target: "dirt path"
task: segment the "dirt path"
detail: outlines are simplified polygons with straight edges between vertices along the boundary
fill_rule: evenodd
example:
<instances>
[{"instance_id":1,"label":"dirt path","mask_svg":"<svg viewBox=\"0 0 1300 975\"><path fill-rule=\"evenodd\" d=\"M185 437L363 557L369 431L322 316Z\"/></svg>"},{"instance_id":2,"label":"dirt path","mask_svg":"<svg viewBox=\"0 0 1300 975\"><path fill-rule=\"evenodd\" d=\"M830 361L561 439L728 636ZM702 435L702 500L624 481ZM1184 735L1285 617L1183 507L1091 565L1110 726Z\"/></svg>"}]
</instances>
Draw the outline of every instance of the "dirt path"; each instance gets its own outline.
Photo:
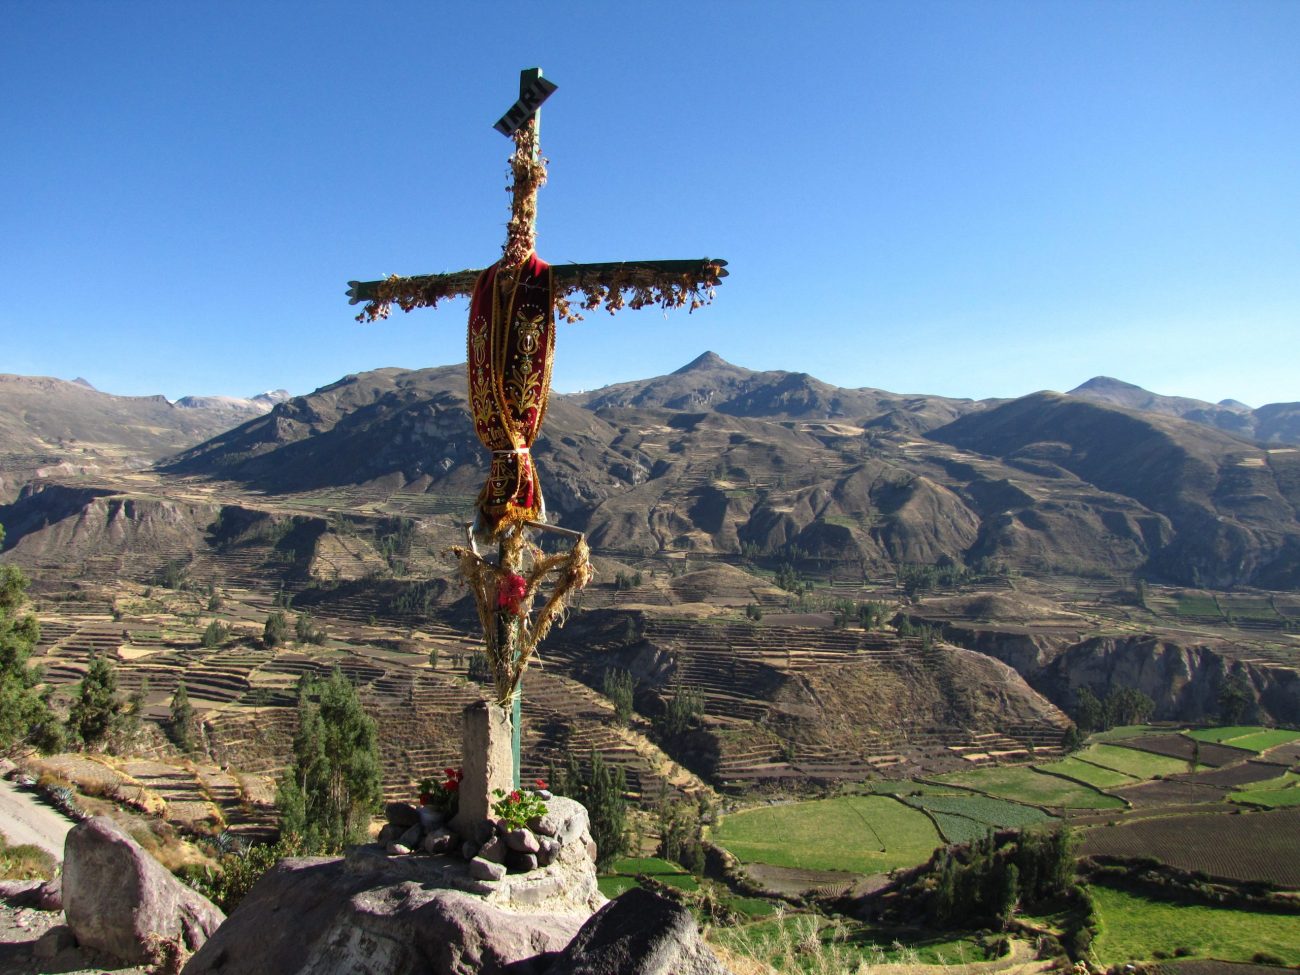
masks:
<instances>
[{"instance_id":1,"label":"dirt path","mask_svg":"<svg viewBox=\"0 0 1300 975\"><path fill-rule=\"evenodd\" d=\"M50 852L61 863L66 835L75 823L39 801L32 794L11 782L0 779L0 828L11 845L33 844Z\"/></svg>"}]
</instances>

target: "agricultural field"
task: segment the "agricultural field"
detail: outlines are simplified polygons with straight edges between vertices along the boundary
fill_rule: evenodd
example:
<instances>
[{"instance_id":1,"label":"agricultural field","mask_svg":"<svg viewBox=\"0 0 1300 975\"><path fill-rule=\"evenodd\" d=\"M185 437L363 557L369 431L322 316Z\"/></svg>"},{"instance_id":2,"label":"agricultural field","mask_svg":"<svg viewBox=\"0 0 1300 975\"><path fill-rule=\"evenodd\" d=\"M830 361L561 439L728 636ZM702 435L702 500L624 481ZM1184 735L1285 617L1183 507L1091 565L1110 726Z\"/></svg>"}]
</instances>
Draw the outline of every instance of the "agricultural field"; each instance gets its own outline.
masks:
<instances>
[{"instance_id":1,"label":"agricultural field","mask_svg":"<svg viewBox=\"0 0 1300 975\"><path fill-rule=\"evenodd\" d=\"M1134 784L1138 781L1136 777L1086 761L1074 755L1056 762L1034 766L1038 771L1061 776L1080 782L1095 789L1104 790L1121 786Z\"/></svg>"},{"instance_id":2,"label":"agricultural field","mask_svg":"<svg viewBox=\"0 0 1300 975\"><path fill-rule=\"evenodd\" d=\"M1213 595L1207 594L1179 593L1174 597L1176 602L1175 612L1182 617L1201 617L1222 618L1223 614Z\"/></svg>"},{"instance_id":3,"label":"agricultural field","mask_svg":"<svg viewBox=\"0 0 1300 975\"><path fill-rule=\"evenodd\" d=\"M870 795L841 797L761 807L727 815L712 832L712 839L744 862L800 869L874 874L922 863L943 841L930 819L923 813L889 796Z\"/></svg>"},{"instance_id":4,"label":"agricultural field","mask_svg":"<svg viewBox=\"0 0 1300 975\"><path fill-rule=\"evenodd\" d=\"M1282 729L1267 729L1257 726L1234 726L1232 727L1203 729L1187 732L1188 736L1197 740L1223 744L1259 753L1282 744L1300 740L1300 732Z\"/></svg>"},{"instance_id":5,"label":"agricultural field","mask_svg":"<svg viewBox=\"0 0 1300 975\"><path fill-rule=\"evenodd\" d=\"M598 878L598 887L603 894L611 899L637 885L637 877L642 874L650 876L658 881L685 891L699 890L699 884L695 877L675 863L656 857L622 858L615 862L610 874Z\"/></svg>"},{"instance_id":6,"label":"agricultural field","mask_svg":"<svg viewBox=\"0 0 1300 975\"><path fill-rule=\"evenodd\" d=\"M1234 802L1272 808L1300 806L1300 774L1289 771L1274 779L1266 780L1252 784L1250 789L1242 790L1230 794L1228 798Z\"/></svg>"},{"instance_id":7,"label":"agricultural field","mask_svg":"<svg viewBox=\"0 0 1300 975\"><path fill-rule=\"evenodd\" d=\"M1279 887L1300 889L1300 805L1261 812L1208 811L1203 813L1180 813L1091 828L1085 832L1080 852L1084 856L1113 856L1127 859L1152 858L1186 871L1199 871L1211 877L1229 881L1269 883Z\"/></svg>"},{"instance_id":8,"label":"agricultural field","mask_svg":"<svg viewBox=\"0 0 1300 975\"><path fill-rule=\"evenodd\" d=\"M1092 949L1100 965L1109 966L1154 959L1156 952L1236 962L1248 962L1261 952L1290 965L1300 964L1300 915L1264 913L1158 901L1095 884L1091 889L1101 922L1099 934Z\"/></svg>"},{"instance_id":9,"label":"agricultural field","mask_svg":"<svg viewBox=\"0 0 1300 975\"><path fill-rule=\"evenodd\" d=\"M1085 785L1056 776L1042 773L1028 767L1001 767L976 769L940 776L939 781L979 791L996 797L1049 808L1080 809L1117 809L1125 807L1123 801Z\"/></svg>"},{"instance_id":10,"label":"agricultural field","mask_svg":"<svg viewBox=\"0 0 1300 975\"><path fill-rule=\"evenodd\" d=\"M1190 770L1188 761L1170 756L1123 746L1102 743L1088 746L1074 756L1082 761L1118 772L1137 780L1147 780L1160 776L1185 773Z\"/></svg>"},{"instance_id":11,"label":"agricultural field","mask_svg":"<svg viewBox=\"0 0 1300 975\"><path fill-rule=\"evenodd\" d=\"M938 826L947 843L964 843L979 839L991 829L1031 826L1052 818L1036 807L981 795L966 793L945 794L932 793L902 796L902 801L911 806L929 813Z\"/></svg>"},{"instance_id":12,"label":"agricultural field","mask_svg":"<svg viewBox=\"0 0 1300 975\"><path fill-rule=\"evenodd\" d=\"M1107 742L1125 740L1154 733L1159 733L1162 729L1149 725L1124 725L1115 727L1105 731L1093 732L1088 739L1093 742Z\"/></svg>"},{"instance_id":13,"label":"agricultural field","mask_svg":"<svg viewBox=\"0 0 1300 975\"><path fill-rule=\"evenodd\" d=\"M1162 733L1139 736L1126 740L1126 746L1138 750L1182 760L1186 771L1186 764L1195 758L1198 764L1213 767L1235 763L1252 755L1250 751L1218 743L1197 741L1181 734Z\"/></svg>"}]
</instances>

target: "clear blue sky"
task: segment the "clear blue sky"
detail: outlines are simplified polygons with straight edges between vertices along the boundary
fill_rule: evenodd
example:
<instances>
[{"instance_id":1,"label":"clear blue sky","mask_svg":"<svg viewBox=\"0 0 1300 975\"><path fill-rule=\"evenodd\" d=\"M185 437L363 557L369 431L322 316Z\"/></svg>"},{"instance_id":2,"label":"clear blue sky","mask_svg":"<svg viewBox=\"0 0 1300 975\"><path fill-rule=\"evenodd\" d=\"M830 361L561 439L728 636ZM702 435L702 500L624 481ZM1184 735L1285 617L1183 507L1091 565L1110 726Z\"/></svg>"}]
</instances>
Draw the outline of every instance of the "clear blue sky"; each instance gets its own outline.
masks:
<instances>
[{"instance_id":1,"label":"clear blue sky","mask_svg":"<svg viewBox=\"0 0 1300 975\"><path fill-rule=\"evenodd\" d=\"M538 64L560 86L543 111L542 147L552 164L542 193L539 253L551 262L725 256L733 272L712 306L696 313L598 312L562 331L553 381L562 392L669 372L708 348L748 368L802 370L834 384L982 398L1069 387L1103 373L1165 393L1260 403L1300 399L1300 2L1255 2L647 3L396 3L2 0L0 17L0 371L87 378L104 391L126 394L305 392L348 373L388 365L419 367L463 360L464 303L360 327L342 295L346 279L480 267L498 258L507 214L507 141L489 126L514 100L519 69Z\"/></svg>"}]
</instances>

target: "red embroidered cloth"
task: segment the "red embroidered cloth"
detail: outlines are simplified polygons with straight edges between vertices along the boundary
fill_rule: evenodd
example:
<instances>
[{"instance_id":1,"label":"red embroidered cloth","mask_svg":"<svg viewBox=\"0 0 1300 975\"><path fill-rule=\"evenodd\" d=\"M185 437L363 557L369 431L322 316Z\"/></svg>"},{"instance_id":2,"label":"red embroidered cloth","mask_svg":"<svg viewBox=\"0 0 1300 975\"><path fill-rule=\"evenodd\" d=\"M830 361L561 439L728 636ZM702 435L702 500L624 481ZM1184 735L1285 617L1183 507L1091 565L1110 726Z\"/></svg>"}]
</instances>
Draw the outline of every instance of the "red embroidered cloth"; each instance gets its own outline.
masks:
<instances>
[{"instance_id":1,"label":"red embroidered cloth","mask_svg":"<svg viewBox=\"0 0 1300 975\"><path fill-rule=\"evenodd\" d=\"M555 339L554 292L550 267L533 253L516 269L501 269L497 263L480 274L471 301L467 343L468 381L470 405L478 438L492 453L489 474L477 500L480 528L494 536L513 523L544 518L544 500L529 451L541 427L548 401Z\"/></svg>"}]
</instances>

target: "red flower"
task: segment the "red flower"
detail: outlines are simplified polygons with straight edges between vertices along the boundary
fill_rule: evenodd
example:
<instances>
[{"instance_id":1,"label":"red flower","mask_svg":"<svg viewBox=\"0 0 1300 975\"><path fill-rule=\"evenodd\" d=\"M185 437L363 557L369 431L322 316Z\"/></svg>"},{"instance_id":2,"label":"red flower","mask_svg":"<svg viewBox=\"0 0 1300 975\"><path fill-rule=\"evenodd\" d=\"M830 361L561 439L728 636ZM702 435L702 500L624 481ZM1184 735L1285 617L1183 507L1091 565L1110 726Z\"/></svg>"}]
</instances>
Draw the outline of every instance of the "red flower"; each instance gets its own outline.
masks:
<instances>
[{"instance_id":1,"label":"red flower","mask_svg":"<svg viewBox=\"0 0 1300 975\"><path fill-rule=\"evenodd\" d=\"M520 802L522 798L521 793L517 790L511 792L509 797L510 801L516 803Z\"/></svg>"},{"instance_id":2,"label":"red flower","mask_svg":"<svg viewBox=\"0 0 1300 975\"><path fill-rule=\"evenodd\" d=\"M548 784L542 779L539 778L535 780L535 784L538 789L546 789Z\"/></svg>"},{"instance_id":3,"label":"red flower","mask_svg":"<svg viewBox=\"0 0 1300 975\"><path fill-rule=\"evenodd\" d=\"M522 611L522 603L526 594L527 587L525 577L509 571L499 579L498 586L497 605L499 609L505 609L516 615L520 615Z\"/></svg>"},{"instance_id":4,"label":"red flower","mask_svg":"<svg viewBox=\"0 0 1300 975\"><path fill-rule=\"evenodd\" d=\"M450 780L443 785L445 791L454 792L458 791L460 782L457 780Z\"/></svg>"}]
</instances>

